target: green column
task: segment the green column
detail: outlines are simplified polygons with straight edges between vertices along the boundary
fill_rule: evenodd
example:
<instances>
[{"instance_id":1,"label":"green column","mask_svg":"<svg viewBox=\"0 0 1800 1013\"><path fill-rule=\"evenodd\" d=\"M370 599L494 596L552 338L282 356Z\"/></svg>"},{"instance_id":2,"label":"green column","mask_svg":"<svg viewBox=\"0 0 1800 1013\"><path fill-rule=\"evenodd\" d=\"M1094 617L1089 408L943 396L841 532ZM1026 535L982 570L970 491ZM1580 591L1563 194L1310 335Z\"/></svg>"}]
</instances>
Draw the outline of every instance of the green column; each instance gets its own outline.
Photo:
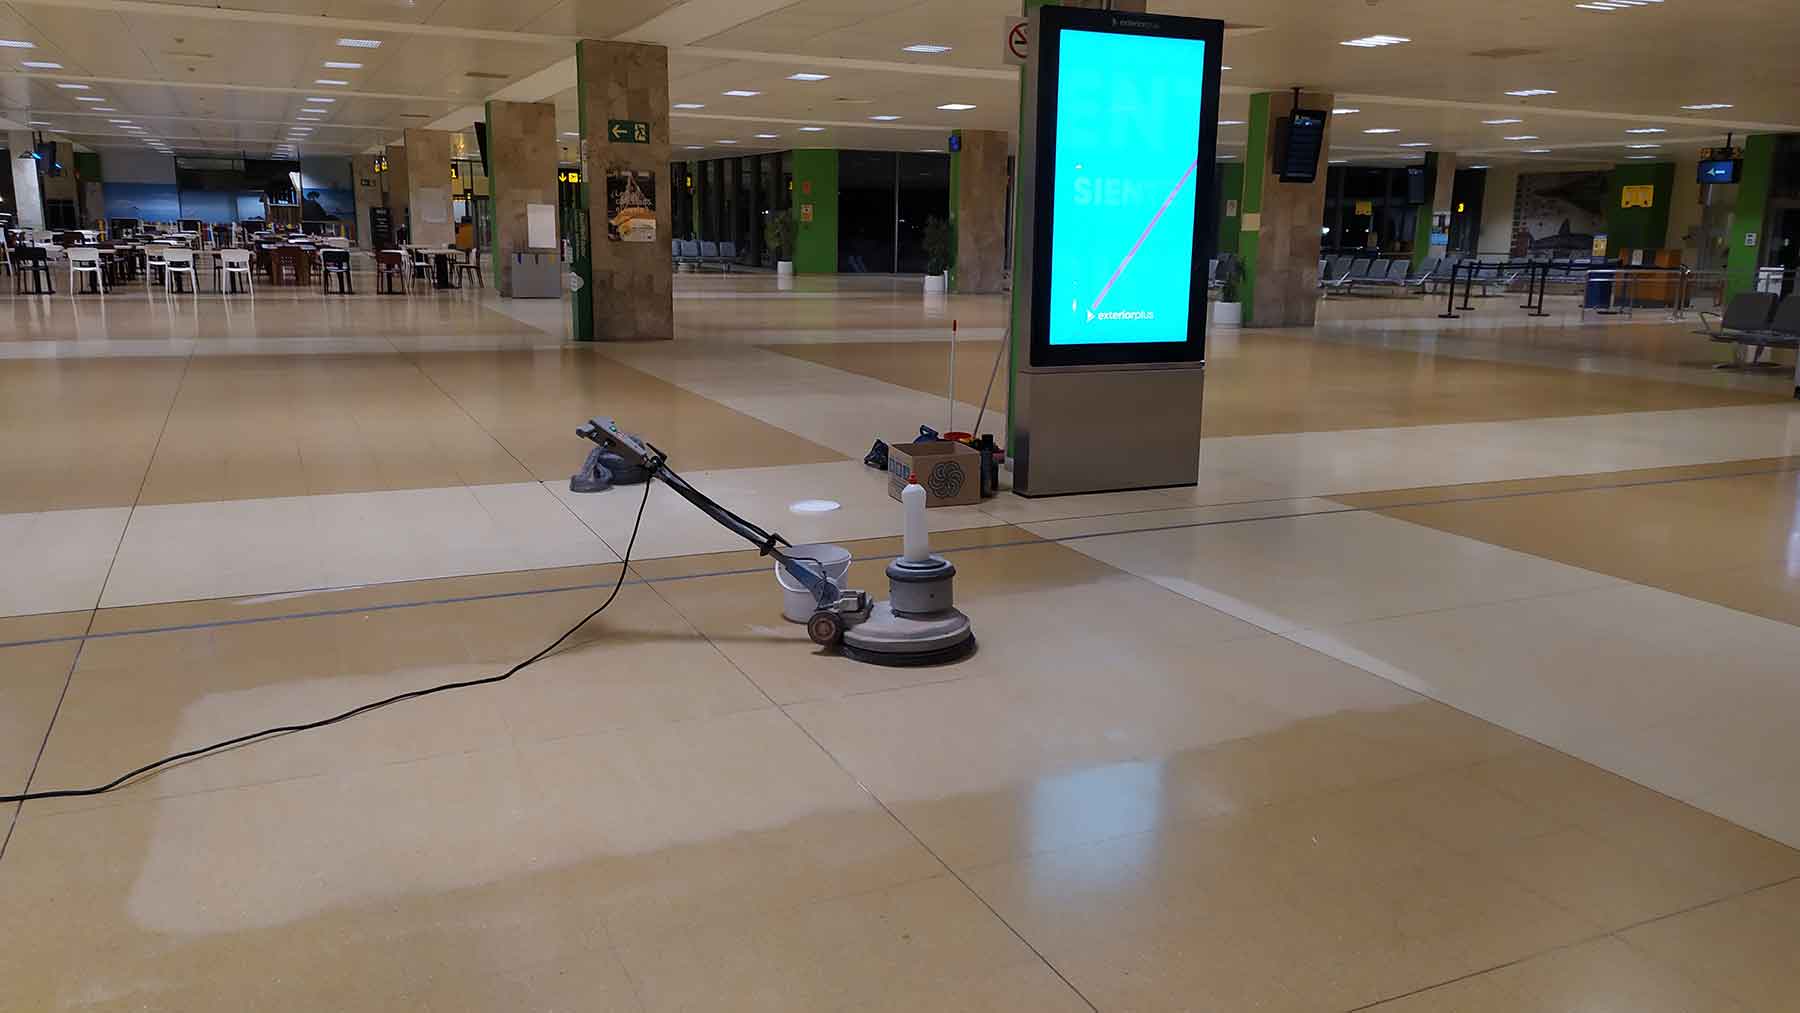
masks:
<instances>
[{"instance_id":1,"label":"green column","mask_svg":"<svg viewBox=\"0 0 1800 1013\"><path fill-rule=\"evenodd\" d=\"M834 149L796 149L794 153L794 212L797 229L794 257L795 273L836 273L838 261L838 152ZM805 221L805 209L812 207L812 221Z\"/></svg>"},{"instance_id":2,"label":"green column","mask_svg":"<svg viewBox=\"0 0 1800 1013\"><path fill-rule=\"evenodd\" d=\"M1217 254L1236 254L1239 248L1243 182L1245 174L1243 164L1236 162L1221 162L1216 165L1220 184Z\"/></svg>"},{"instance_id":3,"label":"green column","mask_svg":"<svg viewBox=\"0 0 1800 1013\"><path fill-rule=\"evenodd\" d=\"M1413 269L1417 270L1430 253L1430 241L1432 230L1439 159L1437 151L1426 152L1423 165L1425 202L1416 209L1416 220L1413 238L1411 260Z\"/></svg>"},{"instance_id":4,"label":"green column","mask_svg":"<svg viewBox=\"0 0 1800 1013\"><path fill-rule=\"evenodd\" d=\"M1728 253L1726 285L1726 297L1755 290L1756 274L1760 263L1764 221L1773 172L1776 143L1776 135L1763 134L1747 137L1744 148L1744 165L1738 189L1737 201L1728 232ZM1756 246L1746 246L1745 240L1750 233L1757 235Z\"/></svg>"},{"instance_id":5,"label":"green column","mask_svg":"<svg viewBox=\"0 0 1800 1013\"><path fill-rule=\"evenodd\" d=\"M1267 175L1270 122L1270 93L1258 93L1251 96L1248 119L1248 139L1244 164L1240 216L1261 215L1263 188ZM1257 256L1260 244L1260 222L1257 229L1243 228L1241 218L1237 252L1244 272L1240 298L1244 325L1252 323L1256 275Z\"/></svg>"},{"instance_id":6,"label":"green column","mask_svg":"<svg viewBox=\"0 0 1800 1013\"><path fill-rule=\"evenodd\" d=\"M1605 198L1605 210L1608 251L1612 252L1620 249L1641 250L1659 249L1666 246L1670 206L1673 198L1675 165L1669 161L1615 166L1609 175ZM1649 207L1622 207L1622 191L1626 186L1652 186L1654 203Z\"/></svg>"}]
</instances>

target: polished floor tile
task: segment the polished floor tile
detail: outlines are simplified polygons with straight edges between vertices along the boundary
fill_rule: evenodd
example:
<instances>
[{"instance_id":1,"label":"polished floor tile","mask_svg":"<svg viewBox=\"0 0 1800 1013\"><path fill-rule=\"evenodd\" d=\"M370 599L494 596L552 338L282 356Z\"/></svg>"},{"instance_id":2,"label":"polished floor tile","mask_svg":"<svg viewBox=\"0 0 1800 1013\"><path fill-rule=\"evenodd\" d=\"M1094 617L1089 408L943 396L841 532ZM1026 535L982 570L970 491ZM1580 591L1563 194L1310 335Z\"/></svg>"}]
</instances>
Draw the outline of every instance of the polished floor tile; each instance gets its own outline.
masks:
<instances>
[{"instance_id":1,"label":"polished floor tile","mask_svg":"<svg viewBox=\"0 0 1800 1013\"><path fill-rule=\"evenodd\" d=\"M537 482L148 506L133 510L101 603L110 606L351 586L369 583L611 561L619 556Z\"/></svg>"},{"instance_id":2,"label":"polished floor tile","mask_svg":"<svg viewBox=\"0 0 1800 1013\"><path fill-rule=\"evenodd\" d=\"M5 576L0 581L0 616L65 611L96 606L131 511L125 508L63 510L18 514L0 514L0 559L5 559Z\"/></svg>"},{"instance_id":3,"label":"polished floor tile","mask_svg":"<svg viewBox=\"0 0 1800 1013\"><path fill-rule=\"evenodd\" d=\"M1736 999L1749 1009L1768 1010L1791 1008L1800 992L1800 970L1790 958L1800 944L1800 882L1790 882L1648 924L1623 933L1623 938L1636 949L1680 971L1709 989Z\"/></svg>"},{"instance_id":4,"label":"polished floor tile","mask_svg":"<svg viewBox=\"0 0 1800 1013\"><path fill-rule=\"evenodd\" d=\"M35 765L81 644L64 638L80 636L88 627L90 613L83 611L0 620L0 643L24 645L0 647L0 723L0 786L0 793L23 791ZM0 822L10 824L13 806L0 807ZM32 644L28 642L53 639L59 642Z\"/></svg>"},{"instance_id":5,"label":"polished floor tile","mask_svg":"<svg viewBox=\"0 0 1800 1013\"><path fill-rule=\"evenodd\" d=\"M1585 942L1371 1007L1371 1013L1563 1013L1574 1010L1629 1011L1636 1013L1739 1013L1748 1009L1721 992L1700 984L1668 962L1657 960L1616 938L1611 937Z\"/></svg>"}]
</instances>

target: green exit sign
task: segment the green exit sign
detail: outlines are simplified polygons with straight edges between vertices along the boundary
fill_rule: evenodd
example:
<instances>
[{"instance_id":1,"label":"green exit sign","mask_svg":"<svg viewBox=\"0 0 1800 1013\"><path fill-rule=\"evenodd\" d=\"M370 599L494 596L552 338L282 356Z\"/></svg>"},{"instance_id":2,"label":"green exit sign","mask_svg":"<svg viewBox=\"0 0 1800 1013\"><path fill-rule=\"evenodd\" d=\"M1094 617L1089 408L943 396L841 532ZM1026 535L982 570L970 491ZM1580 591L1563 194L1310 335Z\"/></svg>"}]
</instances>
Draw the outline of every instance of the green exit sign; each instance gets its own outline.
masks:
<instances>
[{"instance_id":1,"label":"green exit sign","mask_svg":"<svg viewBox=\"0 0 1800 1013\"><path fill-rule=\"evenodd\" d=\"M647 122L627 120L610 119L608 123L607 137L612 143L650 143L650 127Z\"/></svg>"}]
</instances>

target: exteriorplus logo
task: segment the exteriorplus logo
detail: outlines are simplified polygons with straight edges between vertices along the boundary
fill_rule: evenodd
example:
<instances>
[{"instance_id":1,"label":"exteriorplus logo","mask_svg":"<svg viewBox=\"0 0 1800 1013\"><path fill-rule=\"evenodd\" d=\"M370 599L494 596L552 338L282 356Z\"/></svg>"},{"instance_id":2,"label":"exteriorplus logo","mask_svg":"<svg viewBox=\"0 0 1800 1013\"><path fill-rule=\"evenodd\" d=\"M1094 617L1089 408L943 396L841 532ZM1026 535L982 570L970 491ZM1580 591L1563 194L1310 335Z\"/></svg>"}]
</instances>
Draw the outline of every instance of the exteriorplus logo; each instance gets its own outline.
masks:
<instances>
[{"instance_id":1,"label":"exteriorplus logo","mask_svg":"<svg viewBox=\"0 0 1800 1013\"><path fill-rule=\"evenodd\" d=\"M1117 27L1148 28L1153 29L1160 27L1159 23L1153 21L1129 19L1115 18L1112 21L1112 26Z\"/></svg>"}]
</instances>

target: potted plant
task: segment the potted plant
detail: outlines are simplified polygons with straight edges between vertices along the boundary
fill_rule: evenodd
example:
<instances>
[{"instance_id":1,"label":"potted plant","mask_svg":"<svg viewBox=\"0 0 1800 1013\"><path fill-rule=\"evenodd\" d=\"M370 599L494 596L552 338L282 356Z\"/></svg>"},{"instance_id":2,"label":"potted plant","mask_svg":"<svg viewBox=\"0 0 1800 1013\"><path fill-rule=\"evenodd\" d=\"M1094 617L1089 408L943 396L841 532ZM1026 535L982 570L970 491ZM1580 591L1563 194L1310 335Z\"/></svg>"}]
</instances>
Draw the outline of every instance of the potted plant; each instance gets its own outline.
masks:
<instances>
[{"instance_id":1,"label":"potted plant","mask_svg":"<svg viewBox=\"0 0 1800 1013\"><path fill-rule=\"evenodd\" d=\"M947 290L947 272L953 260L953 233L948 222L941 218L930 217L924 226L923 243L927 259L926 275L924 289L925 293L941 293Z\"/></svg>"},{"instance_id":2,"label":"potted plant","mask_svg":"<svg viewBox=\"0 0 1800 1013\"><path fill-rule=\"evenodd\" d=\"M1214 305L1213 321L1216 325L1236 327L1242 324L1241 286L1244 279L1244 270L1241 262L1236 256L1226 256L1221 259L1218 270L1221 285L1220 294Z\"/></svg>"},{"instance_id":3,"label":"potted plant","mask_svg":"<svg viewBox=\"0 0 1800 1013\"><path fill-rule=\"evenodd\" d=\"M770 250L777 256L777 275L782 276L792 276L794 267L792 258L795 236L795 224L789 213L778 211L770 213L765 225L765 239Z\"/></svg>"}]
</instances>

